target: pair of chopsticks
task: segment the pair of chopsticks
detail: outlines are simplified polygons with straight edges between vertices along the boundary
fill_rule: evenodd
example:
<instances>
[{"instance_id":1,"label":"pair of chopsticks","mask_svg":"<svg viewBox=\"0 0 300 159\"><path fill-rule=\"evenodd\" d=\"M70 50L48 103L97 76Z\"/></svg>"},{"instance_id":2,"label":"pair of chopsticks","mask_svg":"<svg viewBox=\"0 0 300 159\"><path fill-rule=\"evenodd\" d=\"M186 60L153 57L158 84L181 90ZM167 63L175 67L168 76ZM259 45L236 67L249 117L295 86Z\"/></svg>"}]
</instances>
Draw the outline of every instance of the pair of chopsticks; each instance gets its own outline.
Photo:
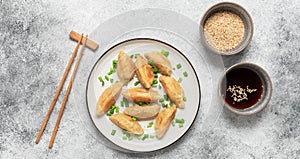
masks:
<instances>
[{"instance_id":1,"label":"pair of chopsticks","mask_svg":"<svg viewBox=\"0 0 300 159\"><path fill-rule=\"evenodd\" d=\"M83 52L88 40L88 36L87 34L85 38L82 33L75 48L70 58L67 66L58 87L54 97L49 108L46 116L39 131L38 135L36 139L35 143L39 143L39 142L44 131L46 126L54 107L62 88L64 83L66 79L72 64L77 54L79 46L80 46L81 42L83 45L80 51L79 57L77 58L75 66L70 80L69 83L66 94L65 94L63 102L61 107L59 113L50 141L48 147L51 149L53 146L54 141L57 133L60 122L69 96L72 86L81 58L83 54ZM71 31L70 36L72 39L71 35L72 31Z\"/></svg>"}]
</instances>

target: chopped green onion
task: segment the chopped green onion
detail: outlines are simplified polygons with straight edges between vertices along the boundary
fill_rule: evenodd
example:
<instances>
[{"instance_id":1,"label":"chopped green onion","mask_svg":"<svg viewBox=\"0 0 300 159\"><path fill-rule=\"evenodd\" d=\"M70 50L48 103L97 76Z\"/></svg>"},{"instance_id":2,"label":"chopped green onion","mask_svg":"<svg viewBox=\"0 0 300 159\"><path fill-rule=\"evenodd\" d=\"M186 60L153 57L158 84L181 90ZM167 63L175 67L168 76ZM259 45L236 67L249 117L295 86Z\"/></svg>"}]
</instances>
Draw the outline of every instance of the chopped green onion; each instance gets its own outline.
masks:
<instances>
[{"instance_id":1,"label":"chopped green onion","mask_svg":"<svg viewBox=\"0 0 300 159\"><path fill-rule=\"evenodd\" d=\"M169 53L168 51L162 50L161 49L161 53L167 57L168 57Z\"/></svg>"},{"instance_id":2,"label":"chopped green onion","mask_svg":"<svg viewBox=\"0 0 300 159\"><path fill-rule=\"evenodd\" d=\"M111 78L110 81L112 84L114 81L114 79Z\"/></svg>"},{"instance_id":3,"label":"chopped green onion","mask_svg":"<svg viewBox=\"0 0 300 159\"><path fill-rule=\"evenodd\" d=\"M142 137L139 135L137 136L136 136L138 140L141 140Z\"/></svg>"},{"instance_id":4,"label":"chopped green onion","mask_svg":"<svg viewBox=\"0 0 300 159\"><path fill-rule=\"evenodd\" d=\"M141 102L140 100L138 103L139 106L142 106L143 104L142 100Z\"/></svg>"},{"instance_id":5,"label":"chopped green onion","mask_svg":"<svg viewBox=\"0 0 300 159\"><path fill-rule=\"evenodd\" d=\"M141 81L136 81L134 84L134 86L137 86L140 82Z\"/></svg>"},{"instance_id":6,"label":"chopped green onion","mask_svg":"<svg viewBox=\"0 0 300 159\"><path fill-rule=\"evenodd\" d=\"M159 101L160 102L164 102L164 98L160 98Z\"/></svg>"},{"instance_id":7,"label":"chopped green onion","mask_svg":"<svg viewBox=\"0 0 300 159\"><path fill-rule=\"evenodd\" d=\"M118 60L113 60L113 68L116 69L117 67Z\"/></svg>"},{"instance_id":8,"label":"chopped green onion","mask_svg":"<svg viewBox=\"0 0 300 159\"><path fill-rule=\"evenodd\" d=\"M162 88L160 84L159 87L160 90Z\"/></svg>"},{"instance_id":9,"label":"chopped green onion","mask_svg":"<svg viewBox=\"0 0 300 159\"><path fill-rule=\"evenodd\" d=\"M158 82L158 80L154 80L153 83L153 84L157 84Z\"/></svg>"},{"instance_id":10,"label":"chopped green onion","mask_svg":"<svg viewBox=\"0 0 300 159\"><path fill-rule=\"evenodd\" d=\"M106 74L110 75L116 72L117 71L113 68L110 68L110 71Z\"/></svg>"},{"instance_id":11,"label":"chopped green onion","mask_svg":"<svg viewBox=\"0 0 300 159\"><path fill-rule=\"evenodd\" d=\"M102 84L103 87L104 85L104 81L100 75L98 78L98 79Z\"/></svg>"},{"instance_id":12,"label":"chopped green onion","mask_svg":"<svg viewBox=\"0 0 300 159\"><path fill-rule=\"evenodd\" d=\"M186 102L187 100L187 98L185 97L183 97L183 101Z\"/></svg>"},{"instance_id":13,"label":"chopped green onion","mask_svg":"<svg viewBox=\"0 0 300 159\"><path fill-rule=\"evenodd\" d=\"M127 131L123 129L122 128L122 133L125 134L127 133Z\"/></svg>"},{"instance_id":14,"label":"chopped green onion","mask_svg":"<svg viewBox=\"0 0 300 159\"><path fill-rule=\"evenodd\" d=\"M154 124L152 120L151 122L148 123L147 128L151 128L153 125Z\"/></svg>"},{"instance_id":15,"label":"chopped green onion","mask_svg":"<svg viewBox=\"0 0 300 159\"><path fill-rule=\"evenodd\" d=\"M152 84L152 87L157 87L157 84Z\"/></svg>"},{"instance_id":16,"label":"chopped green onion","mask_svg":"<svg viewBox=\"0 0 300 159\"><path fill-rule=\"evenodd\" d=\"M116 80L115 83L118 83L120 81Z\"/></svg>"},{"instance_id":17,"label":"chopped green onion","mask_svg":"<svg viewBox=\"0 0 300 159\"><path fill-rule=\"evenodd\" d=\"M116 113L119 113L119 107L116 107Z\"/></svg>"},{"instance_id":18,"label":"chopped green onion","mask_svg":"<svg viewBox=\"0 0 300 159\"><path fill-rule=\"evenodd\" d=\"M114 109L110 109L109 112L111 115L114 114Z\"/></svg>"},{"instance_id":19,"label":"chopped green onion","mask_svg":"<svg viewBox=\"0 0 300 159\"><path fill-rule=\"evenodd\" d=\"M168 104L162 103L162 107L165 108L169 107L168 106Z\"/></svg>"},{"instance_id":20,"label":"chopped green onion","mask_svg":"<svg viewBox=\"0 0 300 159\"><path fill-rule=\"evenodd\" d=\"M154 78L158 78L158 74L154 74Z\"/></svg>"},{"instance_id":21,"label":"chopped green onion","mask_svg":"<svg viewBox=\"0 0 300 159\"><path fill-rule=\"evenodd\" d=\"M127 137L125 136L122 137L123 140L127 140Z\"/></svg>"},{"instance_id":22,"label":"chopped green onion","mask_svg":"<svg viewBox=\"0 0 300 159\"><path fill-rule=\"evenodd\" d=\"M150 138L153 139L156 137L152 135L151 136L150 134Z\"/></svg>"},{"instance_id":23,"label":"chopped green onion","mask_svg":"<svg viewBox=\"0 0 300 159\"><path fill-rule=\"evenodd\" d=\"M128 133L125 134L127 138L131 137L132 136Z\"/></svg>"},{"instance_id":24,"label":"chopped green onion","mask_svg":"<svg viewBox=\"0 0 300 159\"><path fill-rule=\"evenodd\" d=\"M171 68L174 70L175 70L175 68Z\"/></svg>"},{"instance_id":25,"label":"chopped green onion","mask_svg":"<svg viewBox=\"0 0 300 159\"><path fill-rule=\"evenodd\" d=\"M153 71L154 73L158 73L158 69L155 67L154 66Z\"/></svg>"},{"instance_id":26,"label":"chopped green onion","mask_svg":"<svg viewBox=\"0 0 300 159\"><path fill-rule=\"evenodd\" d=\"M132 117L132 120L135 121L138 119L136 117Z\"/></svg>"},{"instance_id":27,"label":"chopped green onion","mask_svg":"<svg viewBox=\"0 0 300 159\"><path fill-rule=\"evenodd\" d=\"M172 125L174 128L175 124L174 119L172 122Z\"/></svg>"},{"instance_id":28,"label":"chopped green onion","mask_svg":"<svg viewBox=\"0 0 300 159\"><path fill-rule=\"evenodd\" d=\"M124 107L124 101L121 101L121 107Z\"/></svg>"},{"instance_id":29,"label":"chopped green onion","mask_svg":"<svg viewBox=\"0 0 300 159\"><path fill-rule=\"evenodd\" d=\"M176 67L178 69L180 69L182 67L181 64L177 64Z\"/></svg>"},{"instance_id":30,"label":"chopped green onion","mask_svg":"<svg viewBox=\"0 0 300 159\"><path fill-rule=\"evenodd\" d=\"M181 119L175 119L175 122L178 123L184 123L185 121L183 118Z\"/></svg>"},{"instance_id":31,"label":"chopped green onion","mask_svg":"<svg viewBox=\"0 0 300 159\"><path fill-rule=\"evenodd\" d=\"M141 54L138 53L134 55L134 58L136 58Z\"/></svg>"},{"instance_id":32,"label":"chopped green onion","mask_svg":"<svg viewBox=\"0 0 300 159\"><path fill-rule=\"evenodd\" d=\"M127 99L124 97L123 96L123 100L125 104L125 107L129 107L129 103Z\"/></svg>"},{"instance_id":33,"label":"chopped green onion","mask_svg":"<svg viewBox=\"0 0 300 159\"><path fill-rule=\"evenodd\" d=\"M129 136L128 139L129 141L133 140L133 137Z\"/></svg>"},{"instance_id":34,"label":"chopped green onion","mask_svg":"<svg viewBox=\"0 0 300 159\"><path fill-rule=\"evenodd\" d=\"M181 83L183 79L180 77L178 80L179 83Z\"/></svg>"},{"instance_id":35,"label":"chopped green onion","mask_svg":"<svg viewBox=\"0 0 300 159\"><path fill-rule=\"evenodd\" d=\"M184 72L183 73L184 77L188 77L188 73L186 71Z\"/></svg>"},{"instance_id":36,"label":"chopped green onion","mask_svg":"<svg viewBox=\"0 0 300 159\"><path fill-rule=\"evenodd\" d=\"M172 108L173 105L173 102L171 100L169 104Z\"/></svg>"},{"instance_id":37,"label":"chopped green onion","mask_svg":"<svg viewBox=\"0 0 300 159\"><path fill-rule=\"evenodd\" d=\"M113 135L114 136L116 132L116 130L112 130L111 135Z\"/></svg>"},{"instance_id":38,"label":"chopped green onion","mask_svg":"<svg viewBox=\"0 0 300 159\"><path fill-rule=\"evenodd\" d=\"M109 77L106 75L105 77L106 81L109 81Z\"/></svg>"},{"instance_id":39,"label":"chopped green onion","mask_svg":"<svg viewBox=\"0 0 300 159\"><path fill-rule=\"evenodd\" d=\"M142 139L143 141L150 136L148 134L144 134L143 138Z\"/></svg>"},{"instance_id":40,"label":"chopped green onion","mask_svg":"<svg viewBox=\"0 0 300 159\"><path fill-rule=\"evenodd\" d=\"M152 63L152 61L150 60L148 60L148 64L151 65Z\"/></svg>"},{"instance_id":41,"label":"chopped green onion","mask_svg":"<svg viewBox=\"0 0 300 159\"><path fill-rule=\"evenodd\" d=\"M111 116L112 114L108 111L106 114L107 116Z\"/></svg>"},{"instance_id":42,"label":"chopped green onion","mask_svg":"<svg viewBox=\"0 0 300 159\"><path fill-rule=\"evenodd\" d=\"M130 58L133 58L134 56L134 54L130 55Z\"/></svg>"},{"instance_id":43,"label":"chopped green onion","mask_svg":"<svg viewBox=\"0 0 300 159\"><path fill-rule=\"evenodd\" d=\"M180 128L183 127L183 123L179 123L179 126Z\"/></svg>"},{"instance_id":44,"label":"chopped green onion","mask_svg":"<svg viewBox=\"0 0 300 159\"><path fill-rule=\"evenodd\" d=\"M150 103L151 102L149 102L145 104L147 104L149 107Z\"/></svg>"},{"instance_id":45,"label":"chopped green onion","mask_svg":"<svg viewBox=\"0 0 300 159\"><path fill-rule=\"evenodd\" d=\"M164 100L168 101L168 96L166 95L162 96L164 97Z\"/></svg>"}]
</instances>

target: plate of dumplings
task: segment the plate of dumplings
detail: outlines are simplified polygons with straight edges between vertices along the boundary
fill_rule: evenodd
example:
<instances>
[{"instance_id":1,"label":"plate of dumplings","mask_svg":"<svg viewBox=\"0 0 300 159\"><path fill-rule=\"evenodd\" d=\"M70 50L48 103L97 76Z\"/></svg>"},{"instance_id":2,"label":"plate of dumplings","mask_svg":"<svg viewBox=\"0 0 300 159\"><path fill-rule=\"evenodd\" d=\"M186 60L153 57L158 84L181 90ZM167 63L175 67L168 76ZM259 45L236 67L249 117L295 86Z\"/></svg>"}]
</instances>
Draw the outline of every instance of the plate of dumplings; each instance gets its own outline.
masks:
<instances>
[{"instance_id":1,"label":"plate of dumplings","mask_svg":"<svg viewBox=\"0 0 300 159\"><path fill-rule=\"evenodd\" d=\"M89 114L95 126L102 135L116 146L129 151L140 152L149 152L163 149L179 140L190 128L197 116L199 109L201 96L200 83L196 73L191 63L185 56L186 52L181 52L173 46L165 42L159 40L146 38L136 38L121 42L106 50L94 65L88 78L86 92L86 98Z\"/></svg>"}]
</instances>

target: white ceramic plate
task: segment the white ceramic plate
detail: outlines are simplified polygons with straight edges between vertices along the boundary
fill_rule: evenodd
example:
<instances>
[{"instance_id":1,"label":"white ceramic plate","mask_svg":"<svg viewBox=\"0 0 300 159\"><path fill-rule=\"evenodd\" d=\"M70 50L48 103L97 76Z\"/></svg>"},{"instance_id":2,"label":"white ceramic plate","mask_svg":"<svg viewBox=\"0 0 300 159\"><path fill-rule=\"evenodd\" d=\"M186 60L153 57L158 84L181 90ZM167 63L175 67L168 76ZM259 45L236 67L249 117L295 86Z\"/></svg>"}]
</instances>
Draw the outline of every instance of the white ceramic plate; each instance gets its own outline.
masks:
<instances>
[{"instance_id":1,"label":"white ceramic plate","mask_svg":"<svg viewBox=\"0 0 300 159\"><path fill-rule=\"evenodd\" d=\"M158 150L167 147L181 138L189 129L192 125L197 115L200 105L200 99L201 97L199 80L192 65L186 57L178 50L174 47L164 42L158 40L145 38L139 38L137 39L130 39L117 44L104 53L95 64L88 79L86 93L87 105L89 112L89 114L95 126L103 136L116 145L124 149L137 152L148 152ZM182 78L181 85L184 91L184 94L187 99L185 109L178 109L174 118L181 118L185 119L184 127L180 127L177 122L174 127L171 124L168 130L162 139L153 138L148 138L144 140L140 140L134 135L130 135L134 138L131 141L123 139L124 133L123 135L122 130L110 121L107 115L98 116L95 114L96 110L96 104L99 97L104 90L112 84L104 79L105 83L104 87L98 79L99 76L104 77L112 66L112 61L116 59L120 50L124 51L130 55L138 53L142 55L147 52L165 50L170 52L168 57L171 62L172 66L176 70L173 70L172 76L177 79ZM151 128L147 128L148 123L152 121L155 122L155 118L154 120L140 121L139 122L144 129L144 134L147 134L151 136L155 136L154 124ZM124 92L127 88L134 87L134 82L138 80L135 78L126 86L124 86L122 92ZM120 107L120 112L122 112L126 107L121 107L120 103L123 98L121 94L115 104ZM151 88L158 91L162 97L165 93L162 87L160 90L158 87L154 88ZM116 72L108 77L115 79L114 81L119 80ZM188 77L184 77L183 73L185 70L188 74ZM182 64L180 69L175 68L177 64ZM116 130L116 135L111 135L112 130Z\"/></svg>"}]
</instances>

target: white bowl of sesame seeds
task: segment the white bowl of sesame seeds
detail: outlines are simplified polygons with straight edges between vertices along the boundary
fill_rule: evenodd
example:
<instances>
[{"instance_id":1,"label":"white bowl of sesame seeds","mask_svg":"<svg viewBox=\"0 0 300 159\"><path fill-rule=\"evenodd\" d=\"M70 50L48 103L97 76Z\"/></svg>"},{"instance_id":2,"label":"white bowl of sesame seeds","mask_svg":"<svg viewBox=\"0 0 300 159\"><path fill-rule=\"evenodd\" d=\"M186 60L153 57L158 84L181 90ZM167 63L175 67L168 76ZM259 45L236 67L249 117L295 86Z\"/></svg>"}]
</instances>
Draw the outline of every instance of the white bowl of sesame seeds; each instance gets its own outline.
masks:
<instances>
[{"instance_id":1,"label":"white bowl of sesame seeds","mask_svg":"<svg viewBox=\"0 0 300 159\"><path fill-rule=\"evenodd\" d=\"M207 49L211 51L224 56L233 55L239 53L245 49L249 44L252 38L253 34L253 22L251 17L249 13L241 6L235 3L229 2L221 2L209 8L205 13L202 18L200 22L200 34L202 42Z\"/></svg>"}]
</instances>

